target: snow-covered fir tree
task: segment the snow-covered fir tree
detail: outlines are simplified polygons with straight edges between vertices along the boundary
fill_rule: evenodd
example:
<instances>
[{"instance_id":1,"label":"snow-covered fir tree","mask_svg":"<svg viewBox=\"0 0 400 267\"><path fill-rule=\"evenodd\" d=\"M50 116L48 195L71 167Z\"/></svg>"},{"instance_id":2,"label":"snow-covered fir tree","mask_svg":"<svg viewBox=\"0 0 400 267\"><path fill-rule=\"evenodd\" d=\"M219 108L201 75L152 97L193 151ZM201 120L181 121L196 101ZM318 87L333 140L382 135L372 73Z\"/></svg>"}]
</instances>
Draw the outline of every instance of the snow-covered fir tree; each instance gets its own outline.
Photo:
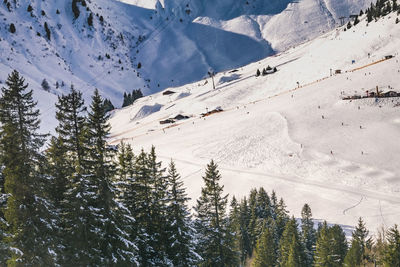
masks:
<instances>
[{"instance_id":1,"label":"snow-covered fir tree","mask_svg":"<svg viewBox=\"0 0 400 267\"><path fill-rule=\"evenodd\" d=\"M358 224L352 234L352 238L351 245L345 259L345 264L354 266L364 264L372 261L368 253L372 246L372 239L369 235L369 231L368 231L362 218L360 217L358 221Z\"/></svg>"},{"instance_id":2,"label":"snow-covered fir tree","mask_svg":"<svg viewBox=\"0 0 400 267\"><path fill-rule=\"evenodd\" d=\"M104 101L96 89L92 98L91 109L88 116L88 123L87 138L89 145L89 155L87 165L88 177L91 181L91 185L96 194L91 197L92 206L91 211L94 220L91 224L90 231L96 235L96 240L99 245L92 251L95 253L92 262L101 265L124 264L131 264L135 263L136 259L135 251L137 247L130 240L127 228L133 221L123 204L118 201L115 196L119 194L113 180L115 175L115 166L113 162L113 158L115 154L114 148L107 144L107 139L109 135L110 127L107 121L109 116L105 109Z\"/></svg>"},{"instance_id":3,"label":"snow-covered fir tree","mask_svg":"<svg viewBox=\"0 0 400 267\"><path fill-rule=\"evenodd\" d=\"M195 226L198 234L199 239L197 245L197 251L203 259L199 265L202 266L213 266L217 267L228 266L237 266L239 253L235 250L233 237L229 227L228 226L228 219L226 213L226 208L228 199L228 195L223 195L223 187L219 184L221 176L217 168L217 164L212 161L207 166L205 175L203 178L205 184L201 191L201 195L197 201L197 204L195 208L196 216Z\"/></svg>"},{"instance_id":4,"label":"snow-covered fir tree","mask_svg":"<svg viewBox=\"0 0 400 267\"><path fill-rule=\"evenodd\" d=\"M167 236L167 251L168 257L173 265L177 267L193 266L201 259L195 251L195 247L194 238L195 234L192 223L189 209L187 205L188 198L181 178L176 169L174 162L172 160L169 165L167 178L168 188L166 197L167 199L166 220L167 226L166 232Z\"/></svg>"},{"instance_id":5,"label":"snow-covered fir tree","mask_svg":"<svg viewBox=\"0 0 400 267\"><path fill-rule=\"evenodd\" d=\"M397 225L393 225L395 226L391 228L386 232L387 238L387 243L385 247L385 251L383 257L383 262L385 267L394 266L400 266L400 233Z\"/></svg>"},{"instance_id":6,"label":"snow-covered fir tree","mask_svg":"<svg viewBox=\"0 0 400 267\"><path fill-rule=\"evenodd\" d=\"M306 257L306 266L312 266L315 247L316 237L316 232L314 228L314 223L312 219L312 214L310 206L307 204L305 204L302 209L301 214L302 218L301 219L301 227L302 241L304 245Z\"/></svg>"},{"instance_id":7,"label":"snow-covered fir tree","mask_svg":"<svg viewBox=\"0 0 400 267\"><path fill-rule=\"evenodd\" d=\"M129 188L130 192L126 192L127 196L129 194L137 201L129 201L127 206L136 221L136 226L131 234L131 240L133 238L138 248L138 258L139 266L156 266L153 260L156 252L153 246L153 230L154 228L151 215L153 182L149 180L148 158L143 149L136 157L135 166L135 176L134 181Z\"/></svg>"},{"instance_id":8,"label":"snow-covered fir tree","mask_svg":"<svg viewBox=\"0 0 400 267\"><path fill-rule=\"evenodd\" d=\"M344 259L346 255L347 249L347 243L345 234L343 230L337 225L329 227L325 221L320 227L317 235L316 248L314 255L314 266L329 266L336 267L343 266Z\"/></svg>"},{"instance_id":9,"label":"snow-covered fir tree","mask_svg":"<svg viewBox=\"0 0 400 267\"><path fill-rule=\"evenodd\" d=\"M256 246L254 259L252 263L253 267L276 266L277 262L277 248L275 240L274 230L269 228L270 227L266 227L263 231L260 237L257 242L257 246Z\"/></svg>"},{"instance_id":10,"label":"snow-covered fir tree","mask_svg":"<svg viewBox=\"0 0 400 267\"><path fill-rule=\"evenodd\" d=\"M279 244L279 256L278 260L280 266L285 267L298 267L305 266L306 256L304 252L304 248L298 231L298 226L296 221L293 216L287 223L282 234Z\"/></svg>"},{"instance_id":11,"label":"snow-covered fir tree","mask_svg":"<svg viewBox=\"0 0 400 267\"><path fill-rule=\"evenodd\" d=\"M90 238L89 227L91 219L90 203L92 194L90 182L87 178L87 174L84 172L88 155L88 146L85 140L86 124L86 108L81 93L76 90L71 86L70 94L59 96L56 105L56 117L58 121L58 125L56 128L57 137L52 138L47 155L50 171L52 174L55 184L57 196L63 201L59 207L62 214L61 230L62 247L60 248L62 256L59 260L59 264L78 264L79 262L89 264L91 261L91 254L90 249L85 249L90 242Z\"/></svg>"},{"instance_id":12,"label":"snow-covered fir tree","mask_svg":"<svg viewBox=\"0 0 400 267\"><path fill-rule=\"evenodd\" d=\"M56 216L52 203L48 200L46 192L48 192L46 187L47 181L46 176L43 171L43 158L39 151L45 140L45 136L38 133L39 125L39 110L35 108L37 103L32 99L32 90L27 90L28 85L18 71L13 71L8 77L6 84L2 89L2 95L0 99L0 136L1 164L5 167L2 171L4 182L4 192L8 195L7 204L3 211L6 222L6 234L3 241L9 249L8 265L32 265L45 266L54 265L55 256L53 252L56 241L53 234L55 230L54 220Z\"/></svg>"},{"instance_id":13,"label":"snow-covered fir tree","mask_svg":"<svg viewBox=\"0 0 400 267\"><path fill-rule=\"evenodd\" d=\"M151 226L150 230L153 237L151 241L156 253L153 257L153 260L156 265L162 266L170 264L166 251L168 246L171 245L168 243L167 228L166 214L167 208L167 191L168 183L164 168L162 168L161 162L157 158L154 145L147 156L148 178L152 183L151 200Z\"/></svg>"}]
</instances>

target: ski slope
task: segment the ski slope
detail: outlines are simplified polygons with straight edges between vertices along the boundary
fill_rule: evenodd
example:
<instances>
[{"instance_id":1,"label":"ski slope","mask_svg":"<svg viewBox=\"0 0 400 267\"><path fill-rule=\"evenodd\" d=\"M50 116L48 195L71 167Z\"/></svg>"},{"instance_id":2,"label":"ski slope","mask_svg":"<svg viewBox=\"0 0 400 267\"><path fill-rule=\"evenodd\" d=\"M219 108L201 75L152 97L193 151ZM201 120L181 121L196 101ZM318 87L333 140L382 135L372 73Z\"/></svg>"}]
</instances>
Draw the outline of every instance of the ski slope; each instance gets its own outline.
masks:
<instances>
[{"instance_id":1,"label":"ski slope","mask_svg":"<svg viewBox=\"0 0 400 267\"><path fill-rule=\"evenodd\" d=\"M400 25L394 23L396 15L392 14L366 25L365 21L347 31L338 28L315 39L276 55L235 70L218 73L215 77L216 90L209 79L169 89L175 93L171 95L155 94L140 99L131 106L114 112L110 121L112 128L111 143L117 144L122 141L133 144L135 151L155 146L160 159L167 163L171 158L175 161L184 181L193 206L200 193L205 165L213 158L219 165L226 193L240 197L247 195L251 188L263 186L268 191L274 190L285 199L291 213L299 217L304 202L310 204L314 218L349 226L355 225L359 216L364 218L369 229L373 232L381 225L390 226L400 221L400 144L398 140L400 132L400 98L342 100L343 96L364 95L366 90L374 91L377 85L380 91L400 90L400 66L398 53L400 45ZM265 76L255 77L256 70L269 66L277 66L278 72ZM172 124L160 124L159 121L174 117L179 114L191 117ZM199 115L220 106L224 111L204 117ZM342 74L330 74L338 69L342 70ZM394 55L392 59L384 60L385 55Z\"/></svg>"},{"instance_id":2,"label":"ski slope","mask_svg":"<svg viewBox=\"0 0 400 267\"><path fill-rule=\"evenodd\" d=\"M335 5L333 0L294 0L252 1L251 6L242 1L231 0L215 1L167 0L163 1L149 0L107 0L85 1L86 6L82 6L82 2L78 2L79 17L75 19L70 1L38 0L10 1L10 8L4 1L0 4L0 82L4 82L13 69L17 69L26 79L34 91L34 97L39 101L46 132L55 127L53 107L58 95L68 92L71 84L84 93L87 103L95 88L98 88L103 96L110 99L116 107L121 106L123 93L140 88L144 94L155 93L168 87L182 85L204 78L209 70L222 71L251 63L315 37L339 23L337 17L357 13L369 5L370 0L345 0L339 5ZM51 87L50 92L43 91L40 85L43 79L47 79ZM51 39L46 38L45 22L51 33ZM8 31L12 22L16 28L15 34ZM91 13L93 17L93 26L87 23ZM29 4L33 10L28 12Z\"/></svg>"}]
</instances>

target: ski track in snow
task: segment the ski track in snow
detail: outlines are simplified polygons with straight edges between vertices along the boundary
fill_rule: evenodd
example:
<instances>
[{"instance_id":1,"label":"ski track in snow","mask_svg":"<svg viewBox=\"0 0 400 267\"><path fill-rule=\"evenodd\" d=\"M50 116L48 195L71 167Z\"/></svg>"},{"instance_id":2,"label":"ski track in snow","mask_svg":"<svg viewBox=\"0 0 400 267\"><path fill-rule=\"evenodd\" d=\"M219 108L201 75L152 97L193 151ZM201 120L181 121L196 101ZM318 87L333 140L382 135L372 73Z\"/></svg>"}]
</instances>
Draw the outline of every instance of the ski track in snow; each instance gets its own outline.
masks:
<instances>
[{"instance_id":1,"label":"ski track in snow","mask_svg":"<svg viewBox=\"0 0 400 267\"><path fill-rule=\"evenodd\" d=\"M251 188L263 186L268 190L274 189L287 201L288 209L297 216L304 202L312 205L314 217L345 225L355 225L358 217L363 217L373 232L380 224L391 225L400 219L400 174L397 167L400 153L400 145L395 141L400 131L399 98L345 100L341 97L375 90L376 85L380 90L387 91L389 85L396 90L400 90L400 64L397 57L400 40L400 28L394 28L393 17L381 19L366 26L364 20L350 31L335 30L290 50L231 72L218 73L214 81L225 80L213 91L210 79L171 89L176 95L166 97L160 93L139 100L133 105L115 113L110 121L112 125L111 144L117 144L122 140L131 143L136 150L154 145L161 160L174 158L193 202L199 196L202 183L201 177L207 163L212 159L219 164L226 192L239 197L246 195ZM130 118L144 106L153 106L156 102L163 106L159 111L133 122ZM256 70L269 66L278 66L278 72L268 76L255 77ZM170 125L159 125L160 120L174 117L178 114L188 115L189 119L176 122ZM225 111L205 117L199 115L219 106ZM340 69L343 74L330 76L329 69ZM396 56L388 60L381 59L390 54ZM233 72L239 78L229 82ZM191 93L183 98L176 97L187 92Z\"/></svg>"},{"instance_id":2,"label":"ski track in snow","mask_svg":"<svg viewBox=\"0 0 400 267\"><path fill-rule=\"evenodd\" d=\"M358 203L350 207L345 209L344 211L343 209L343 215L346 215L346 212L360 205L364 197L365 196L361 196L361 198ZM380 200L379 198L379 202L380 204Z\"/></svg>"},{"instance_id":3,"label":"ski track in snow","mask_svg":"<svg viewBox=\"0 0 400 267\"><path fill-rule=\"evenodd\" d=\"M364 196L371 199L382 200L395 204L400 204L400 197L395 197L384 194L377 192L365 190L361 190L357 188L353 188L345 186L332 184L328 184L324 182L310 181L304 180L298 177L292 176L285 176L274 174L270 174L254 170L234 168L225 166L221 164L218 169L225 171L240 174L248 174L260 177L287 181L293 184L309 185L314 187L332 190L334 191L345 192L350 194L359 196L361 194L362 196L360 201L355 205L348 208L343 211L344 216L347 211L356 207L362 203ZM174 161L199 167L203 167L206 165L201 164L191 161L172 157ZM166 156L158 155L158 157L168 160L172 158ZM197 171L189 175L190 176L198 172Z\"/></svg>"},{"instance_id":4,"label":"ski track in snow","mask_svg":"<svg viewBox=\"0 0 400 267\"><path fill-rule=\"evenodd\" d=\"M384 216L382 212L382 209L381 200L379 200L379 206L380 214L382 219L383 225L387 228L388 227L385 221Z\"/></svg>"}]
</instances>

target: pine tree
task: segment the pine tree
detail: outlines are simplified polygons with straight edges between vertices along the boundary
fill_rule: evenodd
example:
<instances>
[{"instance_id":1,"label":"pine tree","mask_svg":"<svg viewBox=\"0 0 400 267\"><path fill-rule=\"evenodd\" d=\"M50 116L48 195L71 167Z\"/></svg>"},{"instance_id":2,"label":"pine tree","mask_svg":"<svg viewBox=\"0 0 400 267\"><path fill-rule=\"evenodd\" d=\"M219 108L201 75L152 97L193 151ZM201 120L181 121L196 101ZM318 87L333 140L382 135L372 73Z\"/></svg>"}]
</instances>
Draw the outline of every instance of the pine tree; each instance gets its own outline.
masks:
<instances>
[{"instance_id":1,"label":"pine tree","mask_svg":"<svg viewBox=\"0 0 400 267\"><path fill-rule=\"evenodd\" d=\"M166 234L166 226L167 194L166 196L168 183L167 182L167 176L164 174L165 170L161 167L161 163L157 159L154 146L153 146L149 154L148 153L147 166L149 171L149 175L148 179L152 184L151 221L152 221L150 230L149 234L153 235L152 236L152 246L155 250L156 254L152 257L153 262L158 265L165 265L168 261L166 253L167 249L168 242Z\"/></svg>"},{"instance_id":2,"label":"pine tree","mask_svg":"<svg viewBox=\"0 0 400 267\"><path fill-rule=\"evenodd\" d=\"M306 256L304 252L304 248L301 242L299 234L297 228L297 224L294 217L288 221L286 225L283 233L279 243L279 265L283 267L288 267L305 266Z\"/></svg>"},{"instance_id":3,"label":"pine tree","mask_svg":"<svg viewBox=\"0 0 400 267\"><path fill-rule=\"evenodd\" d=\"M197 250L199 254L203 259L199 265L200 266L220 267L225 266L236 266L238 259L238 253L232 249L233 247L233 238L227 224L226 208L228 195L223 196L223 186L219 185L221 177L214 161L211 161L207 166L206 173L203 178L205 185L202 189L201 195L197 202L195 209L196 215L196 220L195 225L199 236L199 240L197 246Z\"/></svg>"},{"instance_id":4,"label":"pine tree","mask_svg":"<svg viewBox=\"0 0 400 267\"><path fill-rule=\"evenodd\" d=\"M258 227L261 227L260 232L261 233L265 223L267 219L271 217L271 207L270 199L267 193L263 187L260 187L258 191L256 202L256 216L262 221L264 222Z\"/></svg>"},{"instance_id":5,"label":"pine tree","mask_svg":"<svg viewBox=\"0 0 400 267\"><path fill-rule=\"evenodd\" d=\"M374 18L376 19L380 17L382 13L381 14L382 10L383 4L382 5L380 1L377 1L375 8L373 10Z\"/></svg>"},{"instance_id":6,"label":"pine tree","mask_svg":"<svg viewBox=\"0 0 400 267\"><path fill-rule=\"evenodd\" d=\"M257 204L257 196L258 192L256 188L252 189L251 189L249 197L249 204L248 202L249 208L249 220L248 229L251 247L250 248L250 255L249 255L251 258L254 249L255 249L260 233L258 232L259 228L257 227L258 225L258 221L256 208Z\"/></svg>"},{"instance_id":7,"label":"pine tree","mask_svg":"<svg viewBox=\"0 0 400 267\"><path fill-rule=\"evenodd\" d=\"M47 164L47 172L52 180L51 185L51 189L49 193L51 199L57 208L61 209L62 203L64 199L64 195L67 189L68 185L68 178L70 174L69 171L71 168L67 160L67 152L65 149L63 142L61 138L52 137L50 141L50 145L46 152Z\"/></svg>"},{"instance_id":8,"label":"pine tree","mask_svg":"<svg viewBox=\"0 0 400 267\"><path fill-rule=\"evenodd\" d=\"M134 176L134 170L135 156L133 152L132 148L130 144L126 144L122 141L119 146L119 152L117 158L118 159L117 166L117 176L119 180L123 183L125 183L129 180L133 182ZM124 187L125 189L125 184Z\"/></svg>"},{"instance_id":9,"label":"pine tree","mask_svg":"<svg viewBox=\"0 0 400 267\"><path fill-rule=\"evenodd\" d=\"M233 196L231 201L230 204L229 217L228 215L229 222L229 226L230 230L236 238L235 239L234 246L236 247L240 254L240 259L242 263L243 261L242 259L243 255L241 252L240 247L240 205L237 200L235 196Z\"/></svg>"},{"instance_id":10,"label":"pine tree","mask_svg":"<svg viewBox=\"0 0 400 267\"><path fill-rule=\"evenodd\" d=\"M44 27L46 34L46 36L49 41L51 40L51 32L49 27L47 23L47 22L44 23Z\"/></svg>"},{"instance_id":11,"label":"pine tree","mask_svg":"<svg viewBox=\"0 0 400 267\"><path fill-rule=\"evenodd\" d=\"M346 255L345 260L344 262L346 266L361 266L362 262L363 253L362 252L362 245L356 240L352 240L351 245Z\"/></svg>"},{"instance_id":12,"label":"pine tree","mask_svg":"<svg viewBox=\"0 0 400 267\"><path fill-rule=\"evenodd\" d=\"M354 26L358 24L360 22L358 16L356 16L353 24Z\"/></svg>"},{"instance_id":13,"label":"pine tree","mask_svg":"<svg viewBox=\"0 0 400 267\"><path fill-rule=\"evenodd\" d=\"M136 220L136 226L131 234L131 240L135 239L138 249L138 258L139 266L154 266L152 260L156 252L153 246L153 238L152 233L154 228L151 216L152 208L152 196L153 184L149 177L148 158L145 152L142 150L140 154L136 157L135 166L135 178L128 193L134 197L131 201L128 197L124 198L130 201L127 206Z\"/></svg>"},{"instance_id":14,"label":"pine tree","mask_svg":"<svg viewBox=\"0 0 400 267\"><path fill-rule=\"evenodd\" d=\"M136 89L138 90L133 90L132 93L128 93L128 95L125 91L123 97L123 102L122 107L124 107L133 104L135 100L139 99L139 98L143 97L143 95L140 89Z\"/></svg>"},{"instance_id":15,"label":"pine tree","mask_svg":"<svg viewBox=\"0 0 400 267\"><path fill-rule=\"evenodd\" d=\"M183 187L183 183L180 176L177 172L174 162L171 160L168 171L168 187L167 198L168 204L166 212L168 240L167 254L173 265L177 267L194 266L199 259L198 258L194 251L195 247L193 241L194 231L191 224L190 212L186 204L189 199Z\"/></svg>"},{"instance_id":16,"label":"pine tree","mask_svg":"<svg viewBox=\"0 0 400 267\"><path fill-rule=\"evenodd\" d=\"M273 267L277 265L277 247L274 239L275 239L273 231L267 227L263 230L263 231L258 241L257 240L257 245L255 251L255 257L252 264L253 267Z\"/></svg>"},{"instance_id":17,"label":"pine tree","mask_svg":"<svg viewBox=\"0 0 400 267\"><path fill-rule=\"evenodd\" d=\"M276 207L276 221L277 227L278 239L280 239L285 229L286 225L290 218L289 219L289 214L287 210L286 209L286 204L285 204L283 199L281 198L277 204Z\"/></svg>"},{"instance_id":18,"label":"pine tree","mask_svg":"<svg viewBox=\"0 0 400 267\"><path fill-rule=\"evenodd\" d=\"M386 6L384 10L384 14L382 15L387 15L388 14L392 11L392 7L390 2L387 2Z\"/></svg>"},{"instance_id":19,"label":"pine tree","mask_svg":"<svg viewBox=\"0 0 400 267\"><path fill-rule=\"evenodd\" d=\"M108 112L114 110L115 108L111 101L112 100L106 99L104 100L104 104L106 112Z\"/></svg>"},{"instance_id":20,"label":"pine tree","mask_svg":"<svg viewBox=\"0 0 400 267\"><path fill-rule=\"evenodd\" d=\"M239 250L241 253L241 261L243 262L247 259L245 258L249 258L252 256L253 248L251 242L251 238L249 230L250 217L250 213L246 198L244 198L241 202L240 204L239 211L240 212L239 217L239 232L237 238L239 238Z\"/></svg>"},{"instance_id":21,"label":"pine tree","mask_svg":"<svg viewBox=\"0 0 400 267\"><path fill-rule=\"evenodd\" d=\"M72 0L72 9L74 16L75 20L76 19L79 17L80 13L79 6L78 8L77 2L80 0Z\"/></svg>"},{"instance_id":22,"label":"pine tree","mask_svg":"<svg viewBox=\"0 0 400 267\"><path fill-rule=\"evenodd\" d=\"M117 264L126 264L135 262L135 256L134 252L135 246L129 239L129 234L124 227L130 225L133 221L123 204L117 201L115 196L120 195L115 184L114 185L115 167L112 161L115 153L113 148L106 143L111 128L108 122L109 115L105 112L104 101L96 88L92 98L91 109L88 116L88 125L87 138L89 145L89 159L87 165L88 175L91 180L91 185L96 192L92 197L93 207L91 211L94 220L91 225L93 231L96 235L96 240L100 245L94 252L92 264L106 265Z\"/></svg>"},{"instance_id":23,"label":"pine tree","mask_svg":"<svg viewBox=\"0 0 400 267\"><path fill-rule=\"evenodd\" d=\"M128 96L126 92L124 92L123 97L123 102L122 107L125 107L129 105L128 102Z\"/></svg>"},{"instance_id":24,"label":"pine tree","mask_svg":"<svg viewBox=\"0 0 400 267\"><path fill-rule=\"evenodd\" d=\"M43 79L41 85L43 89L44 90L48 92L50 91L50 86L46 79Z\"/></svg>"},{"instance_id":25,"label":"pine tree","mask_svg":"<svg viewBox=\"0 0 400 267\"><path fill-rule=\"evenodd\" d=\"M74 265L95 265L128 264L135 262L135 246L129 239L126 227L130 226L133 220L128 211L123 204L119 203L116 196L120 195L114 182L114 166L111 160L114 154L112 149L105 143L109 133L109 127L102 99L96 89L93 99L87 123L82 115L85 110L80 94L72 89L71 94L62 98L58 106L60 111L56 115L61 120L57 130L65 142L68 153L67 159L73 168L70 175L70 184L65 196L64 206L65 212L65 230L67 234L65 256L62 262ZM70 129L71 134L69 137L66 129Z\"/></svg>"},{"instance_id":26,"label":"pine tree","mask_svg":"<svg viewBox=\"0 0 400 267\"><path fill-rule=\"evenodd\" d=\"M64 227L63 228L65 247L61 261L61 265L69 264L74 265L90 265L95 263L95 258L98 253L98 239L97 232L93 231L96 207L94 206L93 199L97 194L98 189L89 173L88 155L89 147L85 137L87 131L86 126L86 118L82 116L84 110L83 101L80 97L80 93L72 91L68 96L62 98L57 105L58 111L56 115L59 121L59 125L56 129L68 155L65 159L69 166L68 173L68 186L64 195L63 208ZM71 107L69 103L73 104Z\"/></svg>"},{"instance_id":27,"label":"pine tree","mask_svg":"<svg viewBox=\"0 0 400 267\"><path fill-rule=\"evenodd\" d=\"M9 32L13 34L14 33L16 32L16 28L14 24L12 22L9 27Z\"/></svg>"},{"instance_id":28,"label":"pine tree","mask_svg":"<svg viewBox=\"0 0 400 267\"><path fill-rule=\"evenodd\" d=\"M277 193L273 190L271 194L270 200L271 210L271 214L273 219L276 220L277 216L277 210L278 202L276 194Z\"/></svg>"},{"instance_id":29,"label":"pine tree","mask_svg":"<svg viewBox=\"0 0 400 267\"><path fill-rule=\"evenodd\" d=\"M343 266L343 264L347 249L347 243L345 234L339 225L335 225L329 228L325 220L318 233L318 238L316 244L316 250L314 256L314 266L325 266L338 267Z\"/></svg>"},{"instance_id":30,"label":"pine tree","mask_svg":"<svg viewBox=\"0 0 400 267\"><path fill-rule=\"evenodd\" d=\"M4 241L6 237L6 229L7 225L3 211L5 210L7 201L7 195L5 194L4 183L3 168L2 163L0 166L0 262L3 263L7 262L9 258L8 252L9 248L5 242ZM0 153L0 158L2 157L1 154L1 150Z\"/></svg>"},{"instance_id":31,"label":"pine tree","mask_svg":"<svg viewBox=\"0 0 400 267\"><path fill-rule=\"evenodd\" d=\"M67 153L69 154L64 158L70 167L69 174L70 176L78 174L82 174L83 165L88 151L87 145L85 144L86 120L86 108L82 97L82 93L74 89L73 85L71 85L71 89L69 94L60 96L58 98L58 103L56 103L56 117L59 123L59 125L55 128L66 154Z\"/></svg>"},{"instance_id":32,"label":"pine tree","mask_svg":"<svg viewBox=\"0 0 400 267\"><path fill-rule=\"evenodd\" d=\"M371 9L369 9L371 8L367 9L367 22L370 23L373 19L373 13Z\"/></svg>"},{"instance_id":33,"label":"pine tree","mask_svg":"<svg viewBox=\"0 0 400 267\"><path fill-rule=\"evenodd\" d=\"M343 230L339 225L333 225L333 226L329 228L329 233L331 236L331 242L333 261L339 265L337 266L342 266L343 263L345 258L348 246L345 232Z\"/></svg>"},{"instance_id":34,"label":"pine tree","mask_svg":"<svg viewBox=\"0 0 400 267\"><path fill-rule=\"evenodd\" d=\"M367 252L371 249L372 245L372 238L368 237L369 233L365 226L365 223L360 216L356 229L352 232L352 241L351 246L347 254L345 259L345 263L352 264L361 265L362 263L366 263L370 261L370 258Z\"/></svg>"},{"instance_id":35,"label":"pine tree","mask_svg":"<svg viewBox=\"0 0 400 267\"><path fill-rule=\"evenodd\" d=\"M43 172L43 158L39 151L45 140L45 136L37 133L40 124L39 112L36 108L37 103L32 98L32 90L26 91L28 86L16 70L7 77L6 88L2 87L2 96L0 100L0 139L1 165L5 166L2 171L4 182L4 192L9 195L7 202L7 207L3 210L5 219L8 225L6 235L3 241L10 249L9 265L54 265L53 249L56 242L53 238L54 226L53 220L55 217L54 208L45 193L46 177Z\"/></svg>"},{"instance_id":36,"label":"pine tree","mask_svg":"<svg viewBox=\"0 0 400 267\"><path fill-rule=\"evenodd\" d=\"M84 161L88 153L88 148L84 141L84 134L86 130L86 108L83 101L81 92L76 91L71 84L71 89L70 94L59 96L56 105L56 118L58 122L56 129L57 137L53 137L50 143L50 147L47 151L48 173L53 181L50 195L56 206L62 220L58 220L60 231L57 233L62 244L58 249L59 258L57 263L64 264L81 261L84 262L83 258L87 258L87 263L91 262L87 256L82 256L85 252L84 248L86 244L86 232L84 222L89 221L90 214L88 204L90 197L84 193L88 190L88 181L83 178Z\"/></svg>"},{"instance_id":37,"label":"pine tree","mask_svg":"<svg viewBox=\"0 0 400 267\"><path fill-rule=\"evenodd\" d=\"M314 228L314 223L312 220L312 214L310 206L307 204L305 204L302 209L301 214L302 218L301 221L302 237L302 241L304 245L305 249L306 259L306 266L312 266L314 253L314 248L316 240L316 234Z\"/></svg>"},{"instance_id":38,"label":"pine tree","mask_svg":"<svg viewBox=\"0 0 400 267\"><path fill-rule=\"evenodd\" d=\"M249 228L248 226L251 242L251 244L249 256L250 257L252 256L252 252L255 248L257 243L256 243L260 236L264 228L266 227L268 219L272 217L271 203L268 195L262 186L259 190L253 189L250 194L250 215Z\"/></svg>"},{"instance_id":39,"label":"pine tree","mask_svg":"<svg viewBox=\"0 0 400 267\"><path fill-rule=\"evenodd\" d=\"M400 233L396 224L394 227L390 228L387 232L387 245L386 245L383 257L383 262L385 267L394 266L400 266Z\"/></svg>"},{"instance_id":40,"label":"pine tree","mask_svg":"<svg viewBox=\"0 0 400 267\"><path fill-rule=\"evenodd\" d=\"M92 27L93 25L93 13L90 13L88 18L87 21L89 26Z\"/></svg>"}]
</instances>

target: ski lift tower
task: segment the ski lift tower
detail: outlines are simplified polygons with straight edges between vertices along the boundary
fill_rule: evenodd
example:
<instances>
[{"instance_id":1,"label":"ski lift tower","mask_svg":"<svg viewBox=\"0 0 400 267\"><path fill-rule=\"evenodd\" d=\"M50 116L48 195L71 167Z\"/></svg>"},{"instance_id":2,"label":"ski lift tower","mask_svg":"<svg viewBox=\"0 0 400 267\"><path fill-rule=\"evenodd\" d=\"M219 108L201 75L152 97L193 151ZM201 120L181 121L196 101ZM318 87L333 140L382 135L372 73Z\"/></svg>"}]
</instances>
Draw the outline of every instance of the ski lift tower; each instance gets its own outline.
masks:
<instances>
[{"instance_id":1,"label":"ski lift tower","mask_svg":"<svg viewBox=\"0 0 400 267\"><path fill-rule=\"evenodd\" d=\"M214 77L216 73L212 70L211 69L208 71L208 75L211 77L213 84L213 88L215 91L215 88Z\"/></svg>"},{"instance_id":2,"label":"ski lift tower","mask_svg":"<svg viewBox=\"0 0 400 267\"><path fill-rule=\"evenodd\" d=\"M338 19L340 19L340 23L342 27L345 23L345 21L346 17L343 17L343 16Z\"/></svg>"}]
</instances>

